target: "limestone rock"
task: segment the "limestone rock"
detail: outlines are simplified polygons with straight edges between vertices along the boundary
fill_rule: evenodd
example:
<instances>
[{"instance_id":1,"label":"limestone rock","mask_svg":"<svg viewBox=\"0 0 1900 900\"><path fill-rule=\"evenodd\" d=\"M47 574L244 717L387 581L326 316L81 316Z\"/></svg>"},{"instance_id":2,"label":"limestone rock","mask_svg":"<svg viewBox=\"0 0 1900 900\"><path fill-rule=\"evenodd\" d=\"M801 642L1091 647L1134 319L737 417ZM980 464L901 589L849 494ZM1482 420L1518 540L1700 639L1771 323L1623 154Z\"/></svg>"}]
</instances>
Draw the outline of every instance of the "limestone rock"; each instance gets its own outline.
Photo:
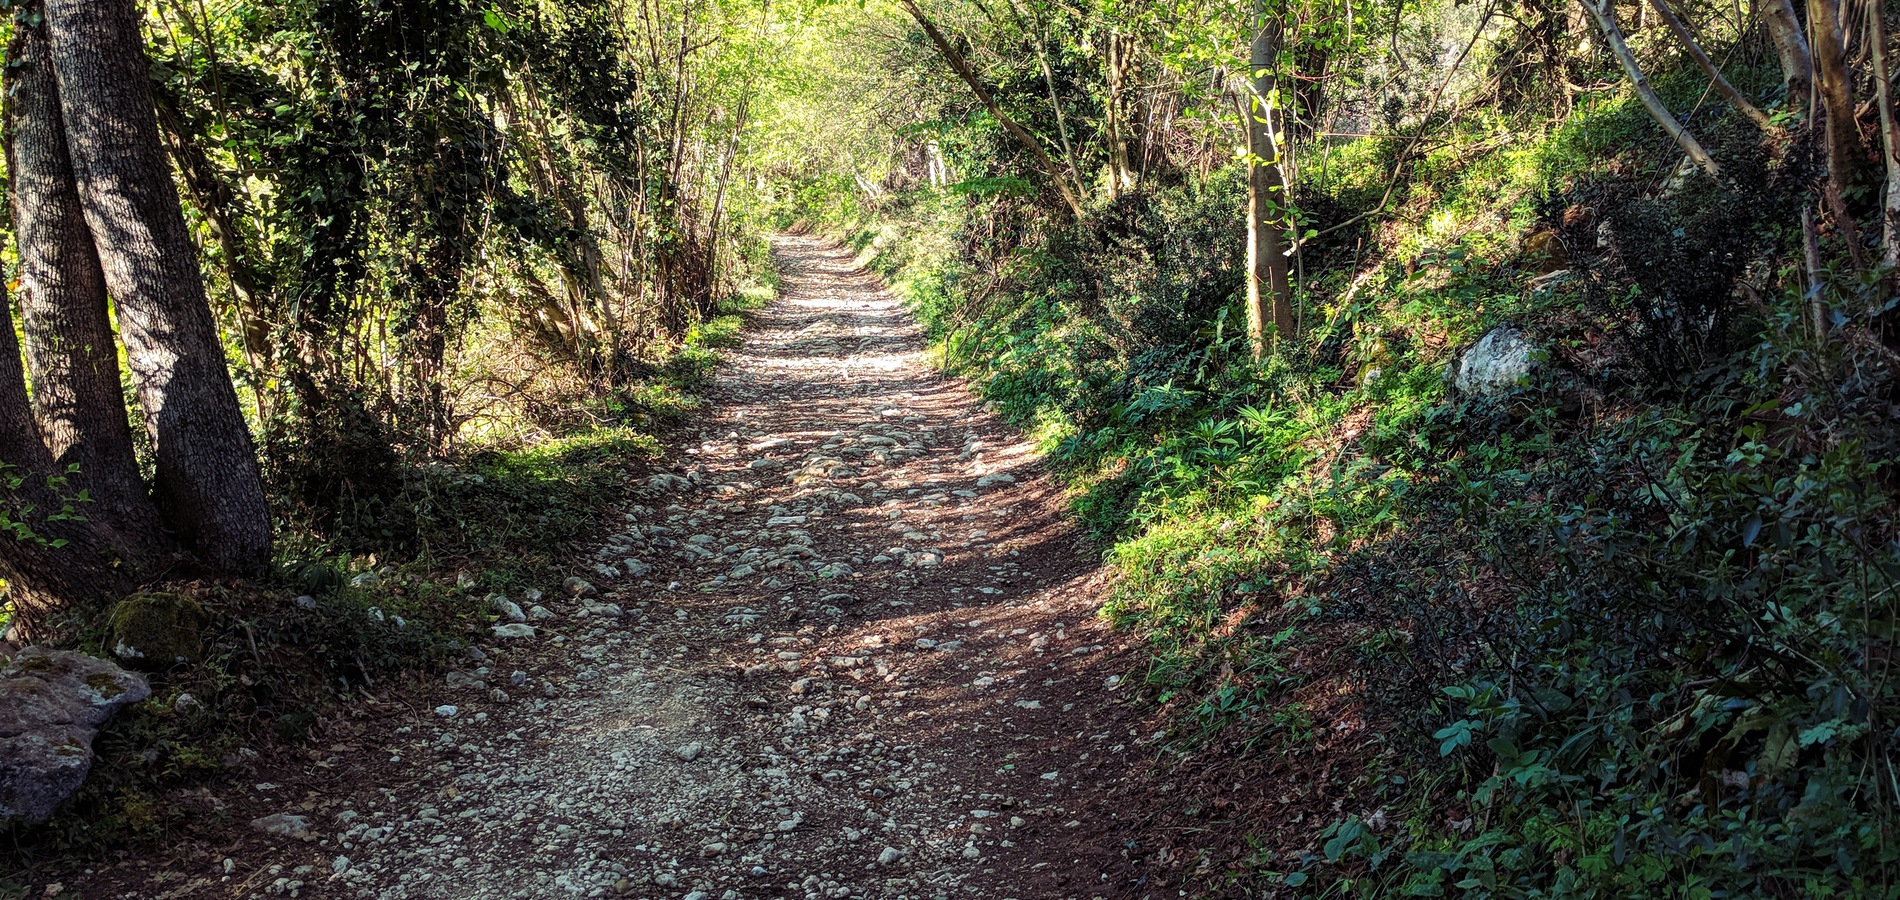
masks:
<instances>
[{"instance_id":1,"label":"limestone rock","mask_svg":"<svg viewBox=\"0 0 1900 900\"><path fill-rule=\"evenodd\" d=\"M150 696L147 681L107 661L76 653L31 647L22 650L0 674L0 824L42 824L56 808L80 788L93 762L92 741L98 729L116 710Z\"/></svg>"},{"instance_id":2,"label":"limestone rock","mask_svg":"<svg viewBox=\"0 0 1900 900\"><path fill-rule=\"evenodd\" d=\"M1471 396L1490 399L1502 397L1520 386L1532 372L1537 361L1538 351L1521 329L1507 325L1495 329L1485 335L1458 360L1452 381L1458 391Z\"/></svg>"},{"instance_id":3,"label":"limestone rock","mask_svg":"<svg viewBox=\"0 0 1900 900\"><path fill-rule=\"evenodd\" d=\"M518 604L502 595L491 593L485 599L486 604L489 611L509 621L518 623L526 621L526 615Z\"/></svg>"},{"instance_id":4,"label":"limestone rock","mask_svg":"<svg viewBox=\"0 0 1900 900\"><path fill-rule=\"evenodd\" d=\"M680 476L667 473L660 473L652 476L648 479L647 486L649 490L660 493L686 490L692 488L692 482L688 479Z\"/></svg>"},{"instance_id":5,"label":"limestone rock","mask_svg":"<svg viewBox=\"0 0 1900 900\"><path fill-rule=\"evenodd\" d=\"M280 813L254 819L251 823L253 829L269 835L307 841L314 839L310 819L304 816Z\"/></svg>"}]
</instances>

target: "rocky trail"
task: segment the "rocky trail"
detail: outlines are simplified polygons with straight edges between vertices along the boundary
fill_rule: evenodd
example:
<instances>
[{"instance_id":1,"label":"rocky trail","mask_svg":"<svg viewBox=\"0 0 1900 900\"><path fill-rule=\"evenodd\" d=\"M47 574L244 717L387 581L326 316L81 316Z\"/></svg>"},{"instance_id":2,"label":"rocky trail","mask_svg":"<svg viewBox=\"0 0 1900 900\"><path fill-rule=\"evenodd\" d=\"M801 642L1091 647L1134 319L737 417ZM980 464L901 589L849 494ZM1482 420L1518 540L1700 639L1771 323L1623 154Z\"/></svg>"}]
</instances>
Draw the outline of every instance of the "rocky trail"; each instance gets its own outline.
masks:
<instances>
[{"instance_id":1,"label":"rocky trail","mask_svg":"<svg viewBox=\"0 0 1900 900\"><path fill-rule=\"evenodd\" d=\"M135 858L88 872L99 897L544 898L1031 898L1143 896L1109 873L1122 859L1113 783L1143 770L1154 738L1119 690L1121 641L1093 616L1101 576L1063 517L1061 497L1022 438L986 413L962 384L931 369L921 335L900 304L846 252L813 237L787 236L775 246L787 286L721 368L705 420L678 435L673 456L563 589L520 600L521 612L394 727L243 790L225 813L240 826L224 845L183 845L167 859Z\"/></svg>"}]
</instances>

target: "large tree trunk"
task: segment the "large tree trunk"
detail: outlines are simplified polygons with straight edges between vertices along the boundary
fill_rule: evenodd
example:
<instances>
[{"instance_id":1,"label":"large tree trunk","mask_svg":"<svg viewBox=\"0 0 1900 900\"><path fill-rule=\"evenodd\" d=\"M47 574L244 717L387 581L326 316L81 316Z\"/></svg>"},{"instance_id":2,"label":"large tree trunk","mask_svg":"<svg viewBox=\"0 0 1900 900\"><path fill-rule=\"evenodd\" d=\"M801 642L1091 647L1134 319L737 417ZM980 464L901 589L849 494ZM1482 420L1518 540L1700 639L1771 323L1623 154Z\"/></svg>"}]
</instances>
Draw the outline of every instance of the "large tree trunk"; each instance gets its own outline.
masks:
<instances>
[{"instance_id":1,"label":"large tree trunk","mask_svg":"<svg viewBox=\"0 0 1900 900\"><path fill-rule=\"evenodd\" d=\"M1860 146L1852 93L1852 77L1847 66L1839 0L1808 0L1809 23L1813 38L1813 57L1825 118L1830 177L1844 188L1859 167Z\"/></svg>"},{"instance_id":2,"label":"large tree trunk","mask_svg":"<svg viewBox=\"0 0 1900 900\"><path fill-rule=\"evenodd\" d=\"M7 597L17 614L14 624L30 639L46 631L52 617L66 608L91 612L119 599L133 588L134 567L126 564L113 536L87 519L94 505L76 502L76 491L61 476L39 434L27 395L18 341L7 301L0 295L0 467L0 554L0 576L7 581Z\"/></svg>"},{"instance_id":3,"label":"large tree trunk","mask_svg":"<svg viewBox=\"0 0 1900 900\"><path fill-rule=\"evenodd\" d=\"M104 275L83 215L66 146L55 82L43 28L17 24L7 75L6 135L14 214L21 262L19 302L39 429L56 472L78 467L68 478L72 489L87 491L94 504L86 515L119 534L125 548L153 556L168 549L157 511L138 468L119 367L117 344L109 319Z\"/></svg>"},{"instance_id":4,"label":"large tree trunk","mask_svg":"<svg viewBox=\"0 0 1900 900\"><path fill-rule=\"evenodd\" d=\"M1262 5L1256 3L1257 28L1250 47L1250 95L1241 104L1250 155L1248 178L1248 268L1247 299L1248 333L1254 358L1263 359L1272 343L1282 338L1292 338L1295 328L1285 242L1287 197L1283 197L1280 155L1269 101L1276 89L1276 74L1282 34L1280 24L1267 16Z\"/></svg>"},{"instance_id":5,"label":"large tree trunk","mask_svg":"<svg viewBox=\"0 0 1900 900\"><path fill-rule=\"evenodd\" d=\"M180 113L176 99L159 90L155 99L158 118L168 151L183 176L194 203L223 253L225 272L233 292L247 364L260 375L271 370L273 359L271 326L264 312L265 296L273 289L269 278L257 264L262 252L256 249L255 235L241 222L248 217L248 209L226 179L219 172ZM267 393L260 392L259 418L269 418L269 410L263 406Z\"/></svg>"},{"instance_id":6,"label":"large tree trunk","mask_svg":"<svg viewBox=\"0 0 1900 900\"><path fill-rule=\"evenodd\" d=\"M134 0L46 0L45 18L68 143L85 217L118 310L122 336L154 449L157 493L164 513L202 560L221 569L242 573L260 572L269 559L271 530L257 463L223 355L222 348L156 126L148 68Z\"/></svg>"}]
</instances>

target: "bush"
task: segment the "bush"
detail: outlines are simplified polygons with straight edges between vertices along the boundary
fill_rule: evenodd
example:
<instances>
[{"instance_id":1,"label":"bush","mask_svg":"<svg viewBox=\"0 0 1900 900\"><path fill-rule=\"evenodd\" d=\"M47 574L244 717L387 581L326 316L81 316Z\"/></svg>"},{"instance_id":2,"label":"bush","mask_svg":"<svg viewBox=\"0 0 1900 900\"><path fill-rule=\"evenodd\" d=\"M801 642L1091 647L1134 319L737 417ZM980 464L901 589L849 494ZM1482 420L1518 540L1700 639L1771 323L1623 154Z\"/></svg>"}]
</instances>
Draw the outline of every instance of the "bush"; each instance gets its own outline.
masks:
<instances>
[{"instance_id":1,"label":"bush","mask_svg":"<svg viewBox=\"0 0 1900 900\"><path fill-rule=\"evenodd\" d=\"M1144 683L1179 721L1175 749L1248 758L1271 747L1304 779L1325 697L1339 698L1384 739L1358 762L1369 774L1337 789L1353 805L1308 852L1277 843L1231 859L1230 883L1270 891L1309 883L1360 895L1845 896L1877 891L1896 879L1895 692L1886 673L1900 572L1890 461L1899 450L1892 354L1866 338L1817 348L1804 336L1792 273L1772 271L1789 249L1786 202L1802 187L1795 169L1770 170L1726 123L1708 130L1743 190L1701 181L1658 195L1642 111L1622 101L1583 111L1549 133L1497 147L1450 138L1419 163L1395 202L1430 212L1377 233L1367 265L1303 282L1303 338L1257 366L1238 335L1239 175L1131 192L1071 228L1040 221L1008 195L909 197L855 235L925 321L948 365L975 377L987 398L1034 434L1075 485L1077 510L1122 574L1105 614L1147 641ZM1523 326L1551 351L1540 381L1496 404L1449 396L1444 376L1457 351L1503 321ZM1361 206L1391 161L1360 150L1323 178L1313 209ZM1844 285L1836 310L1880 310L1882 305ZM1359 259L1321 241L1309 252Z\"/></svg>"}]
</instances>

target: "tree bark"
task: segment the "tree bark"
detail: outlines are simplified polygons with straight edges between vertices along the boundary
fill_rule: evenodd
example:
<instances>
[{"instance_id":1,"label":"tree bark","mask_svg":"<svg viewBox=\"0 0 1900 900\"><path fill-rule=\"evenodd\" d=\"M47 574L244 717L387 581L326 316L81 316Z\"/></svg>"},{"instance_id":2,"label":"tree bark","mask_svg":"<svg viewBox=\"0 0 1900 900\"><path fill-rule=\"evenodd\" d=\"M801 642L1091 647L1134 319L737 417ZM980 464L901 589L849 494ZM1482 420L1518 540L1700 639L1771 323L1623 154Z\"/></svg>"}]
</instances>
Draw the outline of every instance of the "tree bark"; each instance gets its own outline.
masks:
<instances>
[{"instance_id":1,"label":"tree bark","mask_svg":"<svg viewBox=\"0 0 1900 900\"><path fill-rule=\"evenodd\" d=\"M1870 23L1869 30L1881 135L1885 182L1883 192L1883 262L1891 268L1900 266L1900 121L1896 121L1896 112L1892 96L1891 77L1886 52L1887 36L1883 13L1883 4L1873 3L1868 6Z\"/></svg>"},{"instance_id":2,"label":"tree bark","mask_svg":"<svg viewBox=\"0 0 1900 900\"><path fill-rule=\"evenodd\" d=\"M1031 134L1002 111L963 56L955 50L937 27L912 0L900 0L901 4L919 25L946 62L965 83L985 108L1012 137L1028 150L1054 182L1066 205L1074 217L1079 220L1084 214L1078 194L1071 186L1066 176Z\"/></svg>"},{"instance_id":3,"label":"tree bark","mask_svg":"<svg viewBox=\"0 0 1900 900\"><path fill-rule=\"evenodd\" d=\"M1852 79L1847 67L1838 0L1808 0L1810 26L1814 37L1813 54L1825 116L1830 178L1844 187L1858 170L1860 148L1852 94Z\"/></svg>"},{"instance_id":4,"label":"tree bark","mask_svg":"<svg viewBox=\"0 0 1900 900\"><path fill-rule=\"evenodd\" d=\"M78 503L40 436L26 390L19 346L8 302L0 296L0 577L4 577L16 615L15 624L30 640L46 633L55 614L70 608L89 612L115 601L133 589L134 567L125 564L114 535L86 520L94 505Z\"/></svg>"},{"instance_id":5,"label":"tree bark","mask_svg":"<svg viewBox=\"0 0 1900 900\"><path fill-rule=\"evenodd\" d=\"M1276 69L1283 32L1279 23L1268 18L1263 4L1256 4L1257 28L1250 46L1250 97L1242 99L1241 109L1249 151L1248 178L1248 277L1246 306L1250 344L1255 360L1263 359L1277 339L1293 337L1295 331L1285 238L1287 227L1285 198L1273 196L1283 188L1279 150L1270 103L1277 88Z\"/></svg>"},{"instance_id":6,"label":"tree bark","mask_svg":"<svg viewBox=\"0 0 1900 900\"><path fill-rule=\"evenodd\" d=\"M1852 75L1848 70L1838 0L1808 0L1809 22L1813 38L1812 47L1824 116L1828 166L1828 180L1825 195L1835 230L1842 239L1855 266L1860 269L1865 265L1856 222L1846 202L1846 195L1862 165L1862 148L1852 94Z\"/></svg>"},{"instance_id":7,"label":"tree bark","mask_svg":"<svg viewBox=\"0 0 1900 900\"><path fill-rule=\"evenodd\" d=\"M6 139L14 215L21 263L19 303L38 427L55 473L78 467L67 477L73 491L84 490L94 503L89 515L118 534L124 547L151 556L168 550L164 529L138 466L121 380L116 339L109 318L104 274L84 219L65 142L56 85L43 29L21 22L17 25L6 76Z\"/></svg>"},{"instance_id":8,"label":"tree bark","mask_svg":"<svg viewBox=\"0 0 1900 900\"><path fill-rule=\"evenodd\" d=\"M157 493L162 510L202 561L223 570L248 574L261 571L270 557L271 527L256 460L225 361L220 340L156 126L150 78L134 0L46 0L45 19L61 108L80 199L114 301L138 396L154 448Z\"/></svg>"},{"instance_id":9,"label":"tree bark","mask_svg":"<svg viewBox=\"0 0 1900 900\"><path fill-rule=\"evenodd\" d=\"M1131 39L1123 35L1119 29L1110 29L1107 45L1107 95L1104 107L1105 128L1109 154L1111 198L1134 185L1134 179L1129 162L1123 100L1127 73L1129 67L1128 54Z\"/></svg>"},{"instance_id":10,"label":"tree bark","mask_svg":"<svg viewBox=\"0 0 1900 900\"><path fill-rule=\"evenodd\" d=\"M1819 241L1812 205L1804 204L1801 213L1803 237L1804 259L1807 276L1807 299L1809 307L1811 329L1817 341L1825 341L1829 330L1829 312L1825 294L1825 281L1822 274Z\"/></svg>"},{"instance_id":11,"label":"tree bark","mask_svg":"<svg viewBox=\"0 0 1900 900\"><path fill-rule=\"evenodd\" d=\"M1805 34L1790 0L1763 0L1762 12L1765 25L1776 51L1783 74L1784 92L1790 105L1798 109L1806 106L1811 88L1813 75L1813 61Z\"/></svg>"},{"instance_id":12,"label":"tree bark","mask_svg":"<svg viewBox=\"0 0 1900 900\"><path fill-rule=\"evenodd\" d=\"M177 100L161 91L155 91L158 118L167 148L193 196L193 200L224 254L225 272L235 297L241 334L248 364L260 372L269 371L272 361L271 327L264 311L264 298L274 289L268 277L256 264L262 253L256 249L255 235L239 224L250 211L212 162L178 110Z\"/></svg>"},{"instance_id":13,"label":"tree bark","mask_svg":"<svg viewBox=\"0 0 1900 900\"><path fill-rule=\"evenodd\" d=\"M1767 115L1729 82L1703 50L1685 25L1666 4L1665 0L1649 0L1650 4L1690 56L1711 80L1716 90L1726 98L1742 113L1764 131L1772 131L1773 127Z\"/></svg>"},{"instance_id":14,"label":"tree bark","mask_svg":"<svg viewBox=\"0 0 1900 900\"><path fill-rule=\"evenodd\" d=\"M1630 50L1620 29L1615 20L1611 0L1578 0L1590 14L1631 81L1632 88L1650 115L1670 136L1692 161L1712 177L1720 177L1720 168L1695 137L1674 116L1655 93Z\"/></svg>"}]
</instances>

